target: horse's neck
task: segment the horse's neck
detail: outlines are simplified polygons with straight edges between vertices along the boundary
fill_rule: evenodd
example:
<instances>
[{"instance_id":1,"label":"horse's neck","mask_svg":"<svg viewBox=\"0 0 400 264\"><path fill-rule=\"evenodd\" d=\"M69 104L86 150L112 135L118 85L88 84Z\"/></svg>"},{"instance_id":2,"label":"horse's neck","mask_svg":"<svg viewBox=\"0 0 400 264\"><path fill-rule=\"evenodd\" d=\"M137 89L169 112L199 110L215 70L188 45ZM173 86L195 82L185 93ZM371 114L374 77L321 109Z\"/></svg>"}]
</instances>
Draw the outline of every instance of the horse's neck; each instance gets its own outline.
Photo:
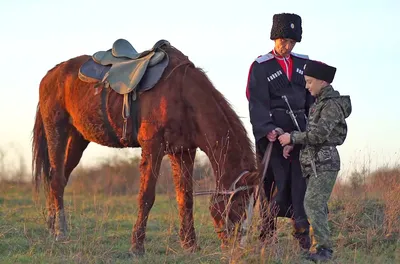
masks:
<instances>
[{"instance_id":1,"label":"horse's neck","mask_svg":"<svg viewBox=\"0 0 400 264\"><path fill-rule=\"evenodd\" d=\"M184 87L182 93L185 100L191 107L187 109L190 113L191 121L195 123L193 127L197 128L196 134L196 144L206 153L210 160L217 183L223 185L216 188L229 188L232 183L246 170L250 171L255 169L255 161L251 147L244 129L239 120L224 98L217 92L206 76L196 69L192 69L187 72Z\"/></svg>"},{"instance_id":2,"label":"horse's neck","mask_svg":"<svg viewBox=\"0 0 400 264\"><path fill-rule=\"evenodd\" d=\"M213 148L207 147L205 152L209 158L213 171L216 181L216 187L221 190L225 189L229 189L234 181L239 178L242 173L246 171L250 171L254 169L251 165L244 160L243 154L238 148L233 146L233 142L228 141L223 144L219 142Z\"/></svg>"},{"instance_id":3,"label":"horse's neck","mask_svg":"<svg viewBox=\"0 0 400 264\"><path fill-rule=\"evenodd\" d=\"M199 146L207 155L211 163L216 180L217 188L222 188L226 189L241 175L243 171L251 171L255 169L255 164L253 154L251 147L247 142L247 138L240 129L237 124L233 123L232 119L227 116L220 106L210 103L207 107L211 109L213 114L208 115L207 118L202 117L197 119L198 127L201 127L200 135Z\"/></svg>"}]
</instances>

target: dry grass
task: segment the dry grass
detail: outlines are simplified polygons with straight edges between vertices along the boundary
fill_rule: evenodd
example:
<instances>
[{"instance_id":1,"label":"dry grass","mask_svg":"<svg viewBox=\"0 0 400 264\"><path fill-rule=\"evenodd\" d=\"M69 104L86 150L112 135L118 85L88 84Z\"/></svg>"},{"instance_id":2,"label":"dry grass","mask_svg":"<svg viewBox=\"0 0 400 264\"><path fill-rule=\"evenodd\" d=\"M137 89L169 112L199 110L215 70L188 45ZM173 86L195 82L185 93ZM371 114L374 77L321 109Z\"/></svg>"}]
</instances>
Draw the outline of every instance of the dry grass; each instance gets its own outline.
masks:
<instances>
[{"instance_id":1,"label":"dry grass","mask_svg":"<svg viewBox=\"0 0 400 264\"><path fill-rule=\"evenodd\" d=\"M3 179L0 184L0 263L176 263L309 263L301 258L298 246L291 235L291 224L284 219L279 220L277 242L263 248L258 242L259 226L258 212L256 211L247 247L241 250L235 245L225 250L220 249L208 209L208 197L195 197L195 222L196 232L201 250L190 255L180 248L178 235L179 225L174 190L170 174L171 170L167 158L163 162L161 176L158 183L156 202L151 212L147 228L146 255L143 259L132 258L128 253L131 230L136 217L136 198L139 176L138 170L139 158L135 158L125 161L114 159L100 164L95 168L87 169L80 167L76 169L66 190L65 200L70 239L64 243L55 243L45 229L45 215L43 197L36 205L32 198L32 185L23 181L21 176L12 180ZM386 167L370 173L356 172L351 175L346 183L338 180L329 203L331 229L335 247L334 251L335 257L332 263L400 263L399 237L400 231L400 167L390 168ZM194 177L196 190L213 189L213 181L210 175L209 163L197 160ZM0 175L12 175L2 170ZM15 175L22 175L17 170Z\"/></svg>"}]
</instances>

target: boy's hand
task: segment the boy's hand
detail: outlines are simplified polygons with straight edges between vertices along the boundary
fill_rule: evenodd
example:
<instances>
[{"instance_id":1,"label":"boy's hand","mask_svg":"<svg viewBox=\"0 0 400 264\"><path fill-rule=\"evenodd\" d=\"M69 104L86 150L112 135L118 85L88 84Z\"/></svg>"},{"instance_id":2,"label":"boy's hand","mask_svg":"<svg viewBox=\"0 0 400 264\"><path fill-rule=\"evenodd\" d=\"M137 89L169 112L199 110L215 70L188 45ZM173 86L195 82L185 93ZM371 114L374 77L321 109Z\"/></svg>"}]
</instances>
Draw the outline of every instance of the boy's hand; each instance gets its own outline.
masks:
<instances>
[{"instance_id":1,"label":"boy's hand","mask_svg":"<svg viewBox=\"0 0 400 264\"><path fill-rule=\"evenodd\" d=\"M281 135L281 137L280 135L278 139L282 146L285 146L290 144L290 135L289 133L285 133Z\"/></svg>"},{"instance_id":2,"label":"boy's hand","mask_svg":"<svg viewBox=\"0 0 400 264\"><path fill-rule=\"evenodd\" d=\"M289 153L293 150L294 146L292 145L286 145L283 149L283 155L286 160L290 155Z\"/></svg>"},{"instance_id":3,"label":"boy's hand","mask_svg":"<svg viewBox=\"0 0 400 264\"><path fill-rule=\"evenodd\" d=\"M277 136L277 132L274 130L273 130L267 134L267 137L270 142L274 142L276 140Z\"/></svg>"}]
</instances>

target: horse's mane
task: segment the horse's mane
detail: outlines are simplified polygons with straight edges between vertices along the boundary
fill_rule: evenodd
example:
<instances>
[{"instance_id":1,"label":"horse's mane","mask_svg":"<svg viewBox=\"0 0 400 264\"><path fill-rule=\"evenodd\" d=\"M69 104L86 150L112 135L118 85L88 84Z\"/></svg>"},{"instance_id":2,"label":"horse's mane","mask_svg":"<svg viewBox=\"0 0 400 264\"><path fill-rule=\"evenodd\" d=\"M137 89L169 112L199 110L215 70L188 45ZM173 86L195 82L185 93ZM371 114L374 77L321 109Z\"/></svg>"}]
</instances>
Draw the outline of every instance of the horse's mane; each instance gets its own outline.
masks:
<instances>
[{"instance_id":1,"label":"horse's mane","mask_svg":"<svg viewBox=\"0 0 400 264\"><path fill-rule=\"evenodd\" d=\"M241 152L237 154L243 157L242 161L246 162L251 168L248 169L252 169L255 168L255 163L254 159L255 155L253 149L253 145L243 124L236 112L233 109L231 104L222 93L217 90L207 75L203 68L197 67L180 51L172 46L170 46L165 49L169 55L171 60L171 65L177 65L183 61L189 61L191 65L189 65L194 71L195 77L196 80L203 89L207 91L207 94L210 94L218 107L221 111L230 127L230 135L235 137L237 141L231 143L238 144L237 148L241 150Z\"/></svg>"}]
</instances>

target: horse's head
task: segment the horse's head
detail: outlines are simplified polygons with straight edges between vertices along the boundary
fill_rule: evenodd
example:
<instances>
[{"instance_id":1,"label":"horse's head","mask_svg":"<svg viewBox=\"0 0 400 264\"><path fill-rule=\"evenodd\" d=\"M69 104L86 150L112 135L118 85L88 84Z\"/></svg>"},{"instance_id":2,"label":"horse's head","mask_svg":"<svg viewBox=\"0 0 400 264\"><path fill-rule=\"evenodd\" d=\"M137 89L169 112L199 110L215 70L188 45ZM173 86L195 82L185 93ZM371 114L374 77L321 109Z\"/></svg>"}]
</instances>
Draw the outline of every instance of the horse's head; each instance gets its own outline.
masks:
<instances>
[{"instance_id":1,"label":"horse's head","mask_svg":"<svg viewBox=\"0 0 400 264\"><path fill-rule=\"evenodd\" d=\"M248 217L245 210L249 207L250 198L254 199L254 192L259 182L258 172L249 172L245 171L232 184L229 189L220 191L212 195L209 209L214 222L215 229L219 237L222 241L223 245L227 243L229 238L235 230L240 230L242 222ZM240 229L236 229L237 226ZM252 206L251 202L250 206Z\"/></svg>"}]
</instances>

